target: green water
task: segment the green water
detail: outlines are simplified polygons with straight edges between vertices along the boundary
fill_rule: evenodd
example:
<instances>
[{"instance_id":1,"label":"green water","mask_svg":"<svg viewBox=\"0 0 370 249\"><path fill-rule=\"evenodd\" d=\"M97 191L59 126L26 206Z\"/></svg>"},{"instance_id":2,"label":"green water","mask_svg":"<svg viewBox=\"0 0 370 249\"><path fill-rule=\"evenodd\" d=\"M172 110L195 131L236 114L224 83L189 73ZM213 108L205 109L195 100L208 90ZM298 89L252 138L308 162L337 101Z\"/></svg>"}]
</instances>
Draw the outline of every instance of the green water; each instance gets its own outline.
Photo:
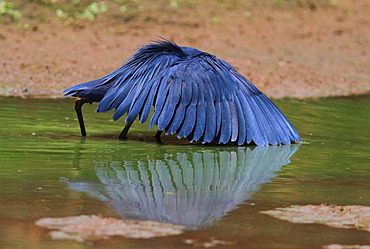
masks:
<instances>
[{"instance_id":1,"label":"green water","mask_svg":"<svg viewBox=\"0 0 370 249\"><path fill-rule=\"evenodd\" d=\"M84 106L85 121L88 134L87 139L80 139L78 125L73 111L73 99L34 99L0 98L0 248L192 248L183 241L191 238L201 242L214 238L234 243L215 248L320 248L327 244L370 244L370 234L362 231L331 228L321 225L290 224L259 213L259 211L296 204L313 204L370 205L370 97L309 100L280 100L275 102L289 118L299 132L303 140L301 145L275 147L244 147L189 145L172 137L165 136L161 145L155 143L153 137L155 130L147 132L147 124L134 124L129 133L129 140L119 142L116 138L124 124L120 121L114 122L110 120L111 113L94 113L96 105ZM92 242L54 241L48 236L48 230L37 227L34 223L38 218L73 216L83 214L97 214L134 219L148 219L185 225L189 229L184 235L144 240L117 238Z\"/></svg>"}]
</instances>

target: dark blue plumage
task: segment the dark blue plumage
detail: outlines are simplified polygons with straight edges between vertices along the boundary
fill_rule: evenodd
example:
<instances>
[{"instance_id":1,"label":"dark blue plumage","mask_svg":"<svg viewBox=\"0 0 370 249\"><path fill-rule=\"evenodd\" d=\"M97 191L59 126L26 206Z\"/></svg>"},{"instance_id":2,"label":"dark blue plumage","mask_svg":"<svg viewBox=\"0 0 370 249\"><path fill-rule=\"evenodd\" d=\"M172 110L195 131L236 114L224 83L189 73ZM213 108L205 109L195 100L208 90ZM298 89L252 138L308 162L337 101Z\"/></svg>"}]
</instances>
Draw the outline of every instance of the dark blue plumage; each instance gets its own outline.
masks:
<instances>
[{"instance_id":1,"label":"dark blue plumage","mask_svg":"<svg viewBox=\"0 0 370 249\"><path fill-rule=\"evenodd\" d=\"M97 111L104 112L114 109L113 119L117 120L125 114L128 125L120 137L125 138L130 125L139 116L139 122L146 122L153 105L154 112L150 122L150 127L157 125L159 131L164 131L167 135L176 133L179 138L183 137L193 141L223 143L249 144L253 142L258 145L270 145L289 144L295 141L301 141L297 132L278 108L259 90L249 81L236 71L232 66L210 54L188 47L180 47L171 41L161 40L152 43L141 48L121 67L115 71L99 79L72 87L64 91L65 96L71 96L80 97L83 102L100 102Z\"/></svg>"}]
</instances>

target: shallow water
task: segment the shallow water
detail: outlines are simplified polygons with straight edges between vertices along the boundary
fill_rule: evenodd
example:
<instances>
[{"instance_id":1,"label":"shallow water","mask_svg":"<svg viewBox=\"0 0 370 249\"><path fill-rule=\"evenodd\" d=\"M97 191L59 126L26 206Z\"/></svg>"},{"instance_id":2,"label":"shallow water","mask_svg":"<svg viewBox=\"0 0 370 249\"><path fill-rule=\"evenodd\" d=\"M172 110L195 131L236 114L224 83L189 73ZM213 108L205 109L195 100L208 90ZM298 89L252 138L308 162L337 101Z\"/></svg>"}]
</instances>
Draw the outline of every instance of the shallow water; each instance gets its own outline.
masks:
<instances>
[{"instance_id":1,"label":"shallow water","mask_svg":"<svg viewBox=\"0 0 370 249\"><path fill-rule=\"evenodd\" d=\"M370 235L366 232L331 228L321 225L290 224L259 213L259 211L296 204L311 204L370 205L370 126L370 97L356 98L337 98L305 101L301 100L281 100L275 101L299 132L304 142L299 145L272 147L247 147L190 145L173 137L165 136L162 144L156 144L152 137L156 131L147 131L147 124L134 124L129 133L129 141L117 141L117 136L124 125L122 121L114 122L110 120L111 113L95 113L96 104L83 106L88 137L81 140L73 108L73 99L34 99L0 98L0 248L188 248L193 247L184 243L184 239L192 239L198 242L205 242L214 238L232 243L216 248L320 248L327 244L370 244ZM97 214L134 219L148 219L185 225L189 230L183 235L146 240L137 240L120 238L82 243L71 241L53 241L48 234L48 230L37 227L33 222L39 218L73 216L83 214Z\"/></svg>"}]
</instances>

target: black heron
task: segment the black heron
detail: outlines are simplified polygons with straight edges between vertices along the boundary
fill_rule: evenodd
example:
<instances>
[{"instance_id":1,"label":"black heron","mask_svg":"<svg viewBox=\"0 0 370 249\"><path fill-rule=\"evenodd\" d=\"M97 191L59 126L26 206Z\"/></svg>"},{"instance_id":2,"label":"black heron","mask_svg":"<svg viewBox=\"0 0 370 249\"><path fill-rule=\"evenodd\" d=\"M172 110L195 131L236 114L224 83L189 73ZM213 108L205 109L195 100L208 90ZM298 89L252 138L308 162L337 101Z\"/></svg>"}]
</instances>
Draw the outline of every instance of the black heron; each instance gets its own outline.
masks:
<instances>
[{"instance_id":1,"label":"black heron","mask_svg":"<svg viewBox=\"0 0 370 249\"><path fill-rule=\"evenodd\" d=\"M259 90L248 80L236 71L231 65L211 54L188 47L181 47L171 41L163 39L148 44L142 47L126 62L118 69L99 79L77 85L65 90L65 96L72 96L80 98L75 102L75 107L79 121L82 136L86 136L84 123L81 108L84 103L100 102L96 112L105 112L115 108L113 119L118 119L127 113L126 120L127 124L119 136L119 139L126 139L129 128L138 116L141 123L146 121L154 105L154 112L151 118L149 129L154 125L159 126L156 136L158 140L163 130L166 134L177 134L178 138L187 138L190 142L199 141L203 143L208 143L212 142L218 144L235 143L239 145L254 143L261 146L287 144L301 141L299 135L281 111Z\"/></svg>"}]
</instances>

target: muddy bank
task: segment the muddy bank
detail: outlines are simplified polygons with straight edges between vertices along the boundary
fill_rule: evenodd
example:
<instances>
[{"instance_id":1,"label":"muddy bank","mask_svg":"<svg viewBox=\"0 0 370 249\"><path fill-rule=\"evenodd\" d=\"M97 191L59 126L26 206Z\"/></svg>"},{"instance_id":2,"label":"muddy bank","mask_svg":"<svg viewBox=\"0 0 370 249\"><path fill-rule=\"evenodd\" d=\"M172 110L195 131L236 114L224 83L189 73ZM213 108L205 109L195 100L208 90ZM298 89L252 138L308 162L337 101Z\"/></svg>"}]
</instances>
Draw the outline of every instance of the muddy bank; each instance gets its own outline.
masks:
<instances>
[{"instance_id":1,"label":"muddy bank","mask_svg":"<svg viewBox=\"0 0 370 249\"><path fill-rule=\"evenodd\" d=\"M31 20L27 29L20 28L17 24L0 24L0 95L32 97L62 97L61 92L67 87L105 75L118 67L141 45L160 36L173 40L180 45L193 47L209 52L229 62L266 94L272 98L293 97L299 98L362 94L370 93L370 22L368 18L370 3L366 0L340 1L334 6L311 9L299 8L291 10L285 10L268 7L249 8L249 6L227 5L220 9L217 4L204 6L199 4L174 11L148 11L134 18L127 20L117 17L100 17L95 21L82 21L72 24L66 24L56 19L48 19L44 21Z\"/></svg>"}]
</instances>

